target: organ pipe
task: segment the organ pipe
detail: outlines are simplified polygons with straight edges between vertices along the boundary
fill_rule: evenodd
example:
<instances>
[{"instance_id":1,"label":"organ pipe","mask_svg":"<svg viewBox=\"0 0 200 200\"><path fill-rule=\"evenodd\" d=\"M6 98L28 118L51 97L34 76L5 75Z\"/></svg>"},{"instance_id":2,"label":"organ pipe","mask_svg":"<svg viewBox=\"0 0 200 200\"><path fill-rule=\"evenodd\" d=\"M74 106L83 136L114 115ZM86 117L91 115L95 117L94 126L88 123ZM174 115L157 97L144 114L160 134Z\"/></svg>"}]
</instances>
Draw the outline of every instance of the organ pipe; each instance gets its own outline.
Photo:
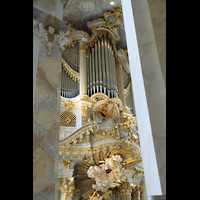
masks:
<instances>
[{"instance_id":1,"label":"organ pipe","mask_svg":"<svg viewBox=\"0 0 200 200\"><path fill-rule=\"evenodd\" d=\"M93 80L92 84L93 82L92 87L93 85L93 90L92 94L95 94L96 78L95 77L96 72L95 74L95 69L94 56L94 48L92 48L92 70Z\"/></svg>"},{"instance_id":2,"label":"organ pipe","mask_svg":"<svg viewBox=\"0 0 200 200\"><path fill-rule=\"evenodd\" d=\"M99 73L99 80L100 90L101 94L103 91L102 87L103 87L102 72L101 58L101 54L100 49L101 48L100 43L100 39L98 39L98 59Z\"/></svg>"},{"instance_id":3,"label":"organ pipe","mask_svg":"<svg viewBox=\"0 0 200 200\"><path fill-rule=\"evenodd\" d=\"M87 94L91 96L92 94L92 89L93 91L92 86L92 79L93 81L92 77L93 79L92 74L92 57L90 52L89 55L89 73L90 71L89 75L90 81L89 79L90 87L90 92ZM88 69L88 68L87 67L87 69Z\"/></svg>"},{"instance_id":4,"label":"organ pipe","mask_svg":"<svg viewBox=\"0 0 200 200\"><path fill-rule=\"evenodd\" d=\"M106 74L107 86L107 94L110 98L110 83L109 74L109 70L108 55L108 48L107 37L105 37L105 41L104 46L105 44L104 48L105 46L105 53L104 51L105 55L105 61L106 65L105 63L106 68L105 66L106 70Z\"/></svg>"},{"instance_id":5,"label":"organ pipe","mask_svg":"<svg viewBox=\"0 0 200 200\"><path fill-rule=\"evenodd\" d=\"M110 42L111 41L107 40L108 44L108 55L109 69L110 83L110 91L111 89L110 97L113 97L113 79L112 81L113 77L113 75L112 77L113 73L113 69L111 68L113 68L111 58L112 60L111 55L111 49Z\"/></svg>"},{"instance_id":6,"label":"organ pipe","mask_svg":"<svg viewBox=\"0 0 200 200\"><path fill-rule=\"evenodd\" d=\"M70 48L65 50L63 53L63 57L68 65L74 70L79 73L80 78L84 79L84 86L82 86L80 81L80 85L74 81L72 79L66 72L62 66L61 85L61 96L68 98L72 98L78 95L81 91L86 90L87 96L91 96L94 94L99 92L107 94L110 98L119 97L118 84L118 75L114 51L111 40L106 36L102 35L102 37L97 39L97 40L91 48L86 57L86 53L79 52L79 43ZM84 65L83 69L81 67L82 63ZM82 69L81 72L80 68Z\"/></svg>"},{"instance_id":7,"label":"organ pipe","mask_svg":"<svg viewBox=\"0 0 200 200\"><path fill-rule=\"evenodd\" d=\"M102 63L102 73L103 87L104 88L103 93L107 94L105 93L107 93L107 88L106 90L107 85L106 78L105 63L104 54L105 49L104 46L104 37L102 37L101 40L101 49Z\"/></svg>"},{"instance_id":8,"label":"organ pipe","mask_svg":"<svg viewBox=\"0 0 200 200\"><path fill-rule=\"evenodd\" d=\"M79 84L74 81L70 75L67 74L65 68L64 70L64 66L62 66L61 75L61 93L60 91L61 96L65 97L66 98L72 98L78 95L79 93ZM68 49L67 49L63 52L62 56L66 63L67 64L75 71L79 72L78 58L79 50L78 44L76 44L77 45L73 45L75 46Z\"/></svg>"},{"instance_id":9,"label":"organ pipe","mask_svg":"<svg viewBox=\"0 0 200 200\"><path fill-rule=\"evenodd\" d=\"M96 74L95 72L96 78L96 83L95 87L96 89L96 93L100 92L99 91L99 73L98 66L97 51L97 43L95 43L95 52L94 50L95 56L95 70Z\"/></svg>"}]
</instances>

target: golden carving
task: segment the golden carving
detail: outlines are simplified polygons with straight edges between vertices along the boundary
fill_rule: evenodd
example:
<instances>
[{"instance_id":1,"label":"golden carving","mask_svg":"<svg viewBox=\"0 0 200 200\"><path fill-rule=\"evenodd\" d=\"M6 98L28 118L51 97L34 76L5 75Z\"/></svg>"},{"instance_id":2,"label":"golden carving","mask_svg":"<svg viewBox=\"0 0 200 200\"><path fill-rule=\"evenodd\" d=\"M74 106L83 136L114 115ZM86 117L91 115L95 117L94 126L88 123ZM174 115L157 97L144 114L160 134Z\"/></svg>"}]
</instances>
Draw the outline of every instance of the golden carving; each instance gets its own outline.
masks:
<instances>
[{"instance_id":1,"label":"golden carving","mask_svg":"<svg viewBox=\"0 0 200 200\"><path fill-rule=\"evenodd\" d=\"M121 155L123 159L124 158L129 158L127 157L133 156L134 152L133 149L136 148L129 144L125 143L110 143L106 144L103 144L92 148L92 154L89 154L89 153L84 156L83 160L78 169L78 174L77 179L82 179L80 183L80 190L87 190L87 191L83 196L84 200L85 199L92 196L93 195L95 191L92 187L92 185L96 183L95 179L89 179L87 172L90 167L91 166L98 165L102 162L99 161L104 161L108 158L110 158L114 155ZM123 183L120 180L117 180L110 186L111 188L118 187ZM110 196L113 196L117 194L114 194ZM110 192L106 191L108 192L105 196ZM117 163L116 163L114 164L119 164Z\"/></svg>"},{"instance_id":2,"label":"golden carving","mask_svg":"<svg viewBox=\"0 0 200 200\"><path fill-rule=\"evenodd\" d=\"M144 173L144 171L136 169L137 168L134 168L135 172L133 176L133 178L138 178L138 175L141 173L145 174Z\"/></svg>"},{"instance_id":3,"label":"golden carving","mask_svg":"<svg viewBox=\"0 0 200 200\"><path fill-rule=\"evenodd\" d=\"M61 113L60 118L60 126L77 127L76 126L76 116L73 112L69 111L64 111L66 112Z\"/></svg>"},{"instance_id":4,"label":"golden carving","mask_svg":"<svg viewBox=\"0 0 200 200\"><path fill-rule=\"evenodd\" d=\"M140 192L141 192L143 187L139 185L137 185L133 187L132 196L135 198L137 198L137 200L140 200Z\"/></svg>"},{"instance_id":5,"label":"golden carving","mask_svg":"<svg viewBox=\"0 0 200 200\"><path fill-rule=\"evenodd\" d=\"M88 115L89 110L87 106L83 106L81 107L82 115L82 120L85 122L87 122L88 118L87 113Z\"/></svg>"},{"instance_id":6,"label":"golden carving","mask_svg":"<svg viewBox=\"0 0 200 200\"><path fill-rule=\"evenodd\" d=\"M130 127L127 123L122 123L115 125L115 127L110 129L106 131L100 131L99 134L106 136L111 136L117 138L115 139L119 139L124 142L125 142L129 141L128 142L134 143L139 146L140 146L140 142L139 141L134 135ZM119 130L127 130L125 131L129 132L129 137L128 135L126 140L123 135L119 133Z\"/></svg>"},{"instance_id":7,"label":"golden carving","mask_svg":"<svg viewBox=\"0 0 200 200\"><path fill-rule=\"evenodd\" d=\"M132 189L134 185L128 182L124 182L126 183L122 183L118 188L120 192L121 196L131 196L132 190Z\"/></svg>"},{"instance_id":8,"label":"golden carving","mask_svg":"<svg viewBox=\"0 0 200 200\"><path fill-rule=\"evenodd\" d=\"M62 153L63 155L66 153L64 152L70 149L70 144L76 144L78 139L78 138L82 138L84 134L90 134L90 131L95 131L99 129L98 123L97 125L95 122L91 122L93 123L87 124L85 125L80 128L71 134L71 135L64 139L59 141L60 142L65 142L64 145L65 146L67 147L62 149ZM68 139L71 137L71 139L69 140ZM68 141L66 141L67 139ZM74 136L75 135L77 136Z\"/></svg>"},{"instance_id":9,"label":"golden carving","mask_svg":"<svg viewBox=\"0 0 200 200\"><path fill-rule=\"evenodd\" d=\"M90 115L90 117L88 121L91 123L94 122L94 114L93 111Z\"/></svg>"},{"instance_id":10,"label":"golden carving","mask_svg":"<svg viewBox=\"0 0 200 200\"><path fill-rule=\"evenodd\" d=\"M65 103L65 106L67 110L71 110L73 106L73 104L71 100L67 100Z\"/></svg>"},{"instance_id":11,"label":"golden carving","mask_svg":"<svg viewBox=\"0 0 200 200\"><path fill-rule=\"evenodd\" d=\"M64 169L70 169L70 164L71 160L61 160L64 164Z\"/></svg>"},{"instance_id":12,"label":"golden carving","mask_svg":"<svg viewBox=\"0 0 200 200\"><path fill-rule=\"evenodd\" d=\"M95 103L98 101L105 100L106 99L110 99L106 94L102 93L96 93L91 96L91 100Z\"/></svg>"},{"instance_id":13,"label":"golden carving","mask_svg":"<svg viewBox=\"0 0 200 200\"><path fill-rule=\"evenodd\" d=\"M54 25L55 26L51 27L51 14L49 14L46 18L44 24L44 29L48 31L47 32L48 41L53 42L55 34L59 34L59 22L58 18L54 17ZM54 28L55 30L56 31L52 31L54 32L52 33L49 32L49 28Z\"/></svg>"},{"instance_id":14,"label":"golden carving","mask_svg":"<svg viewBox=\"0 0 200 200\"><path fill-rule=\"evenodd\" d=\"M80 52L83 51L87 52L86 51L86 50L88 47L86 42L82 42L80 46Z\"/></svg>"},{"instance_id":15,"label":"golden carving","mask_svg":"<svg viewBox=\"0 0 200 200\"><path fill-rule=\"evenodd\" d=\"M59 180L60 192L63 193L68 193L73 195L74 185L74 177L70 177L72 178L58 178Z\"/></svg>"},{"instance_id":16,"label":"golden carving","mask_svg":"<svg viewBox=\"0 0 200 200\"><path fill-rule=\"evenodd\" d=\"M76 39L78 40L73 40L72 43L71 43L68 45L64 45L65 50L67 48L71 48L72 47L80 41L80 39ZM67 37L67 39L70 39L72 33L70 33Z\"/></svg>"},{"instance_id":17,"label":"golden carving","mask_svg":"<svg viewBox=\"0 0 200 200\"><path fill-rule=\"evenodd\" d=\"M112 194L112 191L110 190L106 190L106 191L102 193L105 193L101 196L104 198L104 197L109 199L111 194Z\"/></svg>"},{"instance_id":18,"label":"golden carving","mask_svg":"<svg viewBox=\"0 0 200 200\"><path fill-rule=\"evenodd\" d=\"M134 117L129 117L125 116L127 117L123 118L123 122L125 123L129 126L136 126L137 125L137 121L132 118Z\"/></svg>"},{"instance_id":19,"label":"golden carving","mask_svg":"<svg viewBox=\"0 0 200 200\"><path fill-rule=\"evenodd\" d=\"M68 116L65 120L65 121L67 124L68 126L71 121L69 117Z\"/></svg>"},{"instance_id":20,"label":"golden carving","mask_svg":"<svg viewBox=\"0 0 200 200\"><path fill-rule=\"evenodd\" d=\"M106 94L102 93L97 93L93 95L92 94L91 98L94 103L93 110L98 116L104 122L113 117L114 118L120 118L123 110L123 105L120 99L115 97L110 99Z\"/></svg>"},{"instance_id":21,"label":"golden carving","mask_svg":"<svg viewBox=\"0 0 200 200\"><path fill-rule=\"evenodd\" d=\"M120 8L113 9L113 10L112 14L111 12L106 12L104 13L104 17L107 23L106 26L107 27L112 30L113 27L115 27L121 23L122 23L122 18L119 16L122 15L122 6L118 7Z\"/></svg>"},{"instance_id":22,"label":"golden carving","mask_svg":"<svg viewBox=\"0 0 200 200\"><path fill-rule=\"evenodd\" d=\"M71 80L73 80L78 83L80 82L80 74L71 68L62 57L62 65L67 74L73 79Z\"/></svg>"}]
</instances>

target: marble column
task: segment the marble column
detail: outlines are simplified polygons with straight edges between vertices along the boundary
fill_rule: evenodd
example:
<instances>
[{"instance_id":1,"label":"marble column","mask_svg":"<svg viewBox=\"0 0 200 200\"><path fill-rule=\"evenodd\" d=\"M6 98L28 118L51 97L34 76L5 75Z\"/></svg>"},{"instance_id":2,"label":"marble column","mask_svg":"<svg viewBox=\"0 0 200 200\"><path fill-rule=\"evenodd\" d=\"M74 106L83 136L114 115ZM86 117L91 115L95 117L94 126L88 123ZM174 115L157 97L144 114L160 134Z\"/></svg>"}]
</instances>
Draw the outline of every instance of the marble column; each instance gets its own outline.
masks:
<instances>
[{"instance_id":1,"label":"marble column","mask_svg":"<svg viewBox=\"0 0 200 200\"><path fill-rule=\"evenodd\" d=\"M162 74L158 55L156 47L155 40L149 8L147 0L138 1L128 0L122 0L122 4L124 23L129 57L129 61L132 80L132 86L139 133L143 163L146 186L147 196L157 195L166 194L166 91Z\"/></svg>"},{"instance_id":2,"label":"marble column","mask_svg":"<svg viewBox=\"0 0 200 200\"><path fill-rule=\"evenodd\" d=\"M60 93L61 59L61 51L57 48L52 49L52 56L50 57L47 56L47 48L43 44L44 38L40 39L40 44L37 67L35 86L35 91L33 111L33 200L58 200L59 198L58 168L59 142L59 126Z\"/></svg>"},{"instance_id":3,"label":"marble column","mask_svg":"<svg viewBox=\"0 0 200 200\"><path fill-rule=\"evenodd\" d=\"M87 84L86 69L86 51L87 50L83 49L80 48L79 56L79 60L80 76L80 82L79 87L80 95L82 96L87 95Z\"/></svg>"}]
</instances>

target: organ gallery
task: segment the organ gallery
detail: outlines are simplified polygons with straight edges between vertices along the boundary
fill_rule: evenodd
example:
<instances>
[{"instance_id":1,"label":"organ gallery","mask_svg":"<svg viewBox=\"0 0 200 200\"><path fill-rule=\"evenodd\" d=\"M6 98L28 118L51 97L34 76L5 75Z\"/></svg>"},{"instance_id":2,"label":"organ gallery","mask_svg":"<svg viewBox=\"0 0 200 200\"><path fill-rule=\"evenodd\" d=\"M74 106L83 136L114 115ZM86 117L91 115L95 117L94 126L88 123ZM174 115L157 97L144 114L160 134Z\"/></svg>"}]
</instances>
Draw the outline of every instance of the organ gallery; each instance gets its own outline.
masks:
<instances>
[{"instance_id":1,"label":"organ gallery","mask_svg":"<svg viewBox=\"0 0 200 200\"><path fill-rule=\"evenodd\" d=\"M135 200L144 199L143 195L144 183L144 175L136 116L134 110L131 77L127 50L116 48L116 43L120 41L118 25L122 23L122 8L120 7L104 13L104 17L89 21L86 24L91 34L81 30L74 29L73 25L64 20L65 27L68 28L66 32L59 30L58 21L55 17L52 21L51 15L46 16L44 24L38 24L42 42L47 57L54 57L53 51L56 44L62 50L60 72L60 88L59 93L60 97L59 120L59 147L58 168L59 196L60 200L87 200L108 199L117 200L121 199L126 200Z\"/></svg>"}]
</instances>

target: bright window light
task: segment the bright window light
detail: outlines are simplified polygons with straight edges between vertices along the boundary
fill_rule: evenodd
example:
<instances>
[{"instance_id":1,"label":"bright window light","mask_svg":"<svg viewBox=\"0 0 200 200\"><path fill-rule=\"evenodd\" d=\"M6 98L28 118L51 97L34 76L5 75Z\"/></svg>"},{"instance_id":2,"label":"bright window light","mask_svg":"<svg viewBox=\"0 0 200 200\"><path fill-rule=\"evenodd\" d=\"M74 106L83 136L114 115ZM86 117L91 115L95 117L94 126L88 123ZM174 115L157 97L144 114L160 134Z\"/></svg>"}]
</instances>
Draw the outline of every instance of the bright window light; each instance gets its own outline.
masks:
<instances>
[{"instance_id":1,"label":"bright window light","mask_svg":"<svg viewBox=\"0 0 200 200\"><path fill-rule=\"evenodd\" d=\"M114 5L114 2L110 2L111 5Z\"/></svg>"}]
</instances>

